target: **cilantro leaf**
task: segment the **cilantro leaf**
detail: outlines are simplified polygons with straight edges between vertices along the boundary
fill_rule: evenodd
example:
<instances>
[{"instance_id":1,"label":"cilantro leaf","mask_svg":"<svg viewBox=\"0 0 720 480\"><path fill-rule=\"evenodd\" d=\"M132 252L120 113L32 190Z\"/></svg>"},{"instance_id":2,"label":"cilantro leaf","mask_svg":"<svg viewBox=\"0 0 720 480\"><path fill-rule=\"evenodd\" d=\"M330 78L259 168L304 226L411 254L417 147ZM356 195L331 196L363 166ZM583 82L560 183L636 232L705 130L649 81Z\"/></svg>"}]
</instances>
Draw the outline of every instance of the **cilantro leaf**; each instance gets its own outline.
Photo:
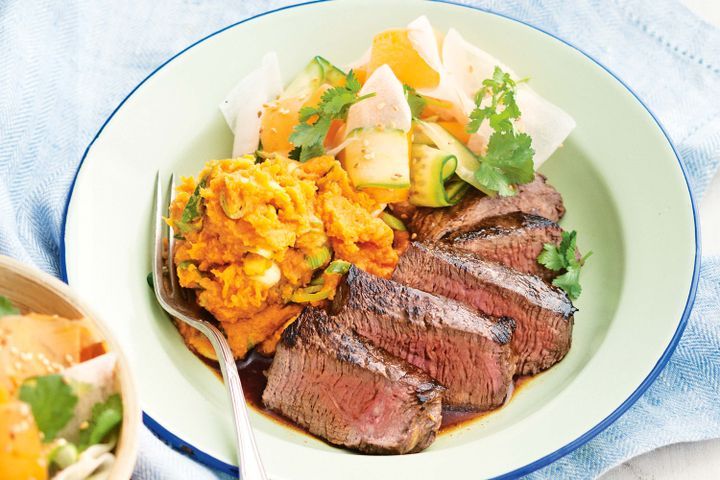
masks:
<instances>
[{"instance_id":1,"label":"cilantro leaf","mask_svg":"<svg viewBox=\"0 0 720 480\"><path fill-rule=\"evenodd\" d=\"M43 441L48 442L54 439L59 431L68 423L73 416L78 399L72 388L61 375L52 374L32 378L25 380L20 389L19 399L30 405L36 423L40 431L44 434Z\"/></svg>"},{"instance_id":2,"label":"cilantro leaf","mask_svg":"<svg viewBox=\"0 0 720 480\"><path fill-rule=\"evenodd\" d=\"M346 75L345 84L346 89L356 93L360 90L362 86L352 70Z\"/></svg>"},{"instance_id":3,"label":"cilantro leaf","mask_svg":"<svg viewBox=\"0 0 720 480\"><path fill-rule=\"evenodd\" d=\"M5 297L0 295L0 317L19 314L19 310L15 307L9 299Z\"/></svg>"},{"instance_id":4,"label":"cilantro leaf","mask_svg":"<svg viewBox=\"0 0 720 480\"><path fill-rule=\"evenodd\" d=\"M526 133L516 134L512 132L500 132L496 131L490 138L486 155L481 158L480 166L475 173L477 180L486 187L497 192L502 196L513 196L516 192L514 185L531 182L534 177L534 170L533 159L534 151L531 146L531 139Z\"/></svg>"},{"instance_id":5,"label":"cilantro leaf","mask_svg":"<svg viewBox=\"0 0 720 480\"><path fill-rule=\"evenodd\" d=\"M534 177L534 172L532 140L528 134L516 132L513 121L519 118L521 113L516 101L516 83L508 73L496 65L492 77L484 80L481 87L475 95L475 107L468 117L467 133L476 133L485 120L493 131L489 139L486 154L480 157L480 166L475 173L477 181L489 190L497 192L502 196L511 196L517 193L516 185L531 182Z\"/></svg>"},{"instance_id":6,"label":"cilantro leaf","mask_svg":"<svg viewBox=\"0 0 720 480\"><path fill-rule=\"evenodd\" d=\"M580 296L582 289L579 281L581 269L588 257L592 255L592 252L588 252L584 257L578 260L576 256L576 247L577 235L575 231L562 233L562 239L559 246L554 244L548 243L544 244L543 250L538 257L537 262L551 270L556 271L564 270L566 272L552 280L554 285L564 290L572 300L576 300Z\"/></svg>"},{"instance_id":7,"label":"cilantro leaf","mask_svg":"<svg viewBox=\"0 0 720 480\"><path fill-rule=\"evenodd\" d=\"M515 99L516 83L508 73L502 71L501 67L496 66L492 78L486 79L482 82L483 87L475 93L475 102L476 106L470 115L470 121L467 127L467 133L473 133L477 132L483 121L487 119L491 128L497 132L507 133L514 130L512 120L520 118L520 111Z\"/></svg>"},{"instance_id":8,"label":"cilantro leaf","mask_svg":"<svg viewBox=\"0 0 720 480\"><path fill-rule=\"evenodd\" d=\"M427 100L421 95L417 93L415 89L409 86L404 84L403 87L406 98L413 118L419 118L424 109L427 104Z\"/></svg>"},{"instance_id":9,"label":"cilantro leaf","mask_svg":"<svg viewBox=\"0 0 720 480\"><path fill-rule=\"evenodd\" d=\"M553 285L557 286L564 290L572 300L576 300L580 296L582 289L579 282L580 270L580 266L568 268L565 273L557 277L553 281Z\"/></svg>"},{"instance_id":10,"label":"cilantro leaf","mask_svg":"<svg viewBox=\"0 0 720 480\"><path fill-rule=\"evenodd\" d=\"M350 106L362 100L370 97L375 94L357 96L361 86L352 70L346 75L344 85L331 88L323 93L320 103L317 107L303 107L299 113L300 123L294 127L293 131L289 138L295 147L289 154L290 158L304 162L325 153L324 142L333 120L345 120Z\"/></svg>"},{"instance_id":11,"label":"cilantro leaf","mask_svg":"<svg viewBox=\"0 0 720 480\"><path fill-rule=\"evenodd\" d=\"M122 400L119 394L113 394L104 402L99 402L94 405L92 409L92 414L88 428L81 430L78 445L81 452L90 446L100 443L121 424L123 416Z\"/></svg>"},{"instance_id":12,"label":"cilantro leaf","mask_svg":"<svg viewBox=\"0 0 720 480\"><path fill-rule=\"evenodd\" d=\"M300 147L295 147L288 153L288 158L294 160L299 161L302 153L302 148Z\"/></svg>"},{"instance_id":13,"label":"cilantro leaf","mask_svg":"<svg viewBox=\"0 0 720 480\"><path fill-rule=\"evenodd\" d=\"M538 257L537 260L540 264L551 270L556 271L563 269L565 265L563 258L564 256L560 254L557 245L551 243L547 243L543 245L543 250Z\"/></svg>"},{"instance_id":14,"label":"cilantro leaf","mask_svg":"<svg viewBox=\"0 0 720 480\"><path fill-rule=\"evenodd\" d=\"M200 193L201 189L206 187L208 179L205 176L197 185L193 193L189 198L187 203L183 210L180 221L175 222L174 226L183 233L199 229L202 215L203 199Z\"/></svg>"},{"instance_id":15,"label":"cilantro leaf","mask_svg":"<svg viewBox=\"0 0 720 480\"><path fill-rule=\"evenodd\" d=\"M298 124L294 129L292 136L292 141L298 145L309 147L323 142L329 128L331 120L328 116L317 120L315 124L302 123Z\"/></svg>"}]
</instances>

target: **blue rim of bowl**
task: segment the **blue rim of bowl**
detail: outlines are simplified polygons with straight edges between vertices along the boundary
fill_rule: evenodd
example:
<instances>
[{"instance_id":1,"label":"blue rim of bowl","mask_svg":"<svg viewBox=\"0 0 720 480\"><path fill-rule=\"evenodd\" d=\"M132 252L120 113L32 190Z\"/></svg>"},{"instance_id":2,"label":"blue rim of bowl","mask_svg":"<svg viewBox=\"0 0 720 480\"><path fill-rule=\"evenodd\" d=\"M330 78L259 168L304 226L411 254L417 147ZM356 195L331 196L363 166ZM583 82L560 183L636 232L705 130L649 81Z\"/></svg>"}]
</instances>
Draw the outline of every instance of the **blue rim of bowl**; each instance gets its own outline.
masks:
<instances>
[{"instance_id":1,"label":"blue rim of bowl","mask_svg":"<svg viewBox=\"0 0 720 480\"><path fill-rule=\"evenodd\" d=\"M695 257L691 284L683 313L677 328L669 344L647 377L627 399L609 415L583 435L559 449L524 466L496 477L495 480L516 478L526 475L547 465L561 458L587 443L613 423L632 406L654 381L666 365L680 340L684 331L694 303L699 280L701 253L699 224L696 203L690 186L686 169L673 143L662 124L636 93L606 66L582 50L559 37L538 27L510 16L474 6L461 4L448 0L428 0L433 2L468 8L504 18L541 32L575 50L600 67L628 90L653 119L671 147L680 167L688 192L692 209L695 238ZM130 97L147 81L169 63L197 45L229 29L258 18L285 10L318 3L325 3L333 0L315 0L307 2L291 5L258 14L227 26L191 44L161 64L137 85L130 92L118 105L104 122L87 147L75 172L66 201L62 219L61 231L60 256L61 278L64 282L68 283L66 258L65 237L68 212L78 175L91 148L109 122ZM174 449L211 468L233 475L238 475L238 468L206 453L172 433L143 411L143 423L159 438Z\"/></svg>"}]
</instances>

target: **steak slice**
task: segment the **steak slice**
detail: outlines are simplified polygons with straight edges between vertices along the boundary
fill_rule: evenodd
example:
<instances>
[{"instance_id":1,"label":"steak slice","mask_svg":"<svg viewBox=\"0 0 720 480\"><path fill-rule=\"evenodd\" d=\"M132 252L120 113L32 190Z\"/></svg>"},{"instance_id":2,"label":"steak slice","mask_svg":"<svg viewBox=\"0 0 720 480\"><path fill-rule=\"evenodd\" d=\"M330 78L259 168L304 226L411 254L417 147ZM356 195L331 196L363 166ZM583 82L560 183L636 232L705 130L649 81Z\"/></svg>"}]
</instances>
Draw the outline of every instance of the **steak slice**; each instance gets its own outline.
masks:
<instances>
[{"instance_id":1,"label":"steak slice","mask_svg":"<svg viewBox=\"0 0 720 480\"><path fill-rule=\"evenodd\" d=\"M496 196L490 197L472 188L457 205L446 208L419 208L412 215L409 223L411 231L416 234L419 240L436 241L451 232L466 230L485 218L518 211L544 217L556 222L560 220L565 212L561 195L550 185L546 182L546 178L540 174L536 174L535 180L527 184L520 185L516 195L508 197Z\"/></svg>"},{"instance_id":2,"label":"steak slice","mask_svg":"<svg viewBox=\"0 0 720 480\"><path fill-rule=\"evenodd\" d=\"M457 302L436 296L387 280L376 277L352 266L347 275L337 289L331 310L338 319L378 346L420 368L447 388L443 400L444 405L457 409L470 410L484 410L501 405L506 398L514 372L514 363L510 343L514 323L510 318L491 319Z\"/></svg>"},{"instance_id":3,"label":"steak slice","mask_svg":"<svg viewBox=\"0 0 720 480\"><path fill-rule=\"evenodd\" d=\"M442 240L446 243L456 248L472 252L487 260L499 263L521 272L540 276L546 280L553 278L558 274L538 263L537 259L546 243L559 245L562 238L562 228L551 220L535 215L518 212L514 212L503 215L490 217L482 220L476 224L469 231L448 233Z\"/></svg>"},{"instance_id":4,"label":"steak slice","mask_svg":"<svg viewBox=\"0 0 720 480\"><path fill-rule=\"evenodd\" d=\"M520 273L496 263L486 261L474 254L458 250L443 244L431 244L412 242L408 249L401 257L393 276L394 280L425 291L457 300L471 306L488 315L509 317L515 319L516 327L511 344L518 358L517 374L534 374L550 367L562 359L570 348L575 309L565 293L560 289L546 283L536 276Z\"/></svg>"},{"instance_id":5,"label":"steak slice","mask_svg":"<svg viewBox=\"0 0 720 480\"><path fill-rule=\"evenodd\" d=\"M280 413L328 442L362 452L376 454L399 454L417 452L429 446L435 438L441 422L441 401L443 388L426 374L409 364L370 344L321 310L307 307L298 318L283 334L268 374L268 382L263 394L263 402L267 407Z\"/></svg>"}]
</instances>

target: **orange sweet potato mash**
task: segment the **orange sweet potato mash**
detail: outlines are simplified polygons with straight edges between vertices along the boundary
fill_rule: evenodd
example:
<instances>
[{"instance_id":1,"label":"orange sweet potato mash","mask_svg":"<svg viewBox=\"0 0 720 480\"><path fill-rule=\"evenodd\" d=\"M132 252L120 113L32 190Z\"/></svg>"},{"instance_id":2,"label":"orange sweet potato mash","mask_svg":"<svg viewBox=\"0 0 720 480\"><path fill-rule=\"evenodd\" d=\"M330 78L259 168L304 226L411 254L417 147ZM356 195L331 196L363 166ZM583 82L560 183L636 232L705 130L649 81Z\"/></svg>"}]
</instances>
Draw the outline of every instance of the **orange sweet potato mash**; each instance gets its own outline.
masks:
<instances>
[{"instance_id":1,"label":"orange sweet potato mash","mask_svg":"<svg viewBox=\"0 0 720 480\"><path fill-rule=\"evenodd\" d=\"M301 310L301 305L292 302L293 294L309 284L333 259L342 259L379 276L389 277L398 260L398 254L393 248L394 231L376 216L382 208L372 197L353 188L345 171L335 159L326 155L301 163L278 156L257 163L251 156L208 162L197 178L184 178L172 205L168 221L178 236L174 257L180 283L183 287L195 289L197 302L219 321L227 335L235 357L241 358L256 345L270 338ZM212 357L212 351L202 338L182 328L187 343L201 354ZM330 299L340 275L326 275L323 287ZM265 345L261 350L267 353L273 349Z\"/></svg>"}]
</instances>

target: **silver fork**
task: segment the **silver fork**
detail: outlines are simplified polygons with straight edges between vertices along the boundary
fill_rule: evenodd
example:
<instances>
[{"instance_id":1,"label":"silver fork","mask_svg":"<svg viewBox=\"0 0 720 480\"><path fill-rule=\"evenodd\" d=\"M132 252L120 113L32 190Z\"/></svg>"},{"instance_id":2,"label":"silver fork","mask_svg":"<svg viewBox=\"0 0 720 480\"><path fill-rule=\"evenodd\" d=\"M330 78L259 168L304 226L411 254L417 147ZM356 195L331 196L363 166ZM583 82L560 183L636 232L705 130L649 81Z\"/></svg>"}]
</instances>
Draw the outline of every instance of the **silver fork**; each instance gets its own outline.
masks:
<instances>
[{"instance_id":1,"label":"silver fork","mask_svg":"<svg viewBox=\"0 0 720 480\"><path fill-rule=\"evenodd\" d=\"M157 173L155 189L153 257L152 273L155 295L159 303L167 313L198 330L206 336L214 348L231 404L235 429L236 443L240 477L243 480L268 480L256 446L252 429L249 422L247 406L234 358L224 335L212 324L198 317L194 308L187 300L178 282L176 271L173 265L172 255L174 244L174 237L170 227L166 226L163 217L174 197L174 174L171 178L168 205L163 205L163 200L160 171ZM168 241L167 259L163 259L163 240L166 233ZM170 281L165 281L165 274Z\"/></svg>"}]
</instances>

